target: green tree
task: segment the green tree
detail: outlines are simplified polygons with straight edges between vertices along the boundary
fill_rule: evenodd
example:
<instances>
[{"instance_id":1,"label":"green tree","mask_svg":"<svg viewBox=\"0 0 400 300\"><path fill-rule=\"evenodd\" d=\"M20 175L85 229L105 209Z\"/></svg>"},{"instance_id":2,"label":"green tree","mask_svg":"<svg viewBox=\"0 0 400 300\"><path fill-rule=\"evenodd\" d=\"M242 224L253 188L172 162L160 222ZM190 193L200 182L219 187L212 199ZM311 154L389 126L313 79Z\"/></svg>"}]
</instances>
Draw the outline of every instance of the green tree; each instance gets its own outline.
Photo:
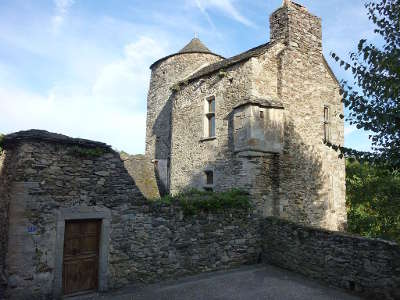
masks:
<instances>
[{"instance_id":1,"label":"green tree","mask_svg":"<svg viewBox=\"0 0 400 300\"><path fill-rule=\"evenodd\" d=\"M357 161L351 160L347 160L346 165L347 177L346 175L347 194L346 198L348 213L348 231L354 233L370 237L377 237L396 241L400 243L400 171L394 171L390 168L366 163L361 164Z\"/></svg>"},{"instance_id":2,"label":"green tree","mask_svg":"<svg viewBox=\"0 0 400 300\"><path fill-rule=\"evenodd\" d=\"M400 168L400 0L379 0L366 2L365 6L367 10L369 19L375 24L375 33L382 38L382 45L378 46L364 39L360 40L357 51L350 54L350 61L345 61L333 52L332 57L346 70L350 71L354 79L353 84L342 80L342 92L345 106L349 109L350 113L346 120L360 128L374 133L370 136L373 148L373 153L365 153L333 145L335 149L339 148L344 155L375 161L383 162L396 168Z\"/></svg>"}]
</instances>

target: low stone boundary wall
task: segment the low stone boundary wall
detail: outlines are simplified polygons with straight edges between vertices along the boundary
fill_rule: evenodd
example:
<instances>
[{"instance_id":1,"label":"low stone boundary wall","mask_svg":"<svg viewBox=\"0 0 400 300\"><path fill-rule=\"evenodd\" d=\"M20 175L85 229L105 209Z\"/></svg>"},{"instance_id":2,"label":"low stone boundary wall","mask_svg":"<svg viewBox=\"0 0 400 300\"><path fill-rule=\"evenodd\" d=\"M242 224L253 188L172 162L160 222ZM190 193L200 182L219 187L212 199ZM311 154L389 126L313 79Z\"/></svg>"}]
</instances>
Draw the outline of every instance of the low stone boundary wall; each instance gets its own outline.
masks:
<instances>
[{"instance_id":1,"label":"low stone boundary wall","mask_svg":"<svg viewBox=\"0 0 400 300\"><path fill-rule=\"evenodd\" d=\"M275 218L266 218L263 223L263 258L265 262L297 272L312 278L324 281L335 286L344 288L367 295L367 299L400 299L400 248L398 244L392 242L376 239L371 239L313 228L301 226L287 221Z\"/></svg>"},{"instance_id":2,"label":"low stone boundary wall","mask_svg":"<svg viewBox=\"0 0 400 300\"><path fill-rule=\"evenodd\" d=\"M58 299L62 293L62 282L64 235L66 220L77 220L94 219L101 220L103 236L100 240L98 290L104 291L121 287L128 284L142 284L209 271L225 269L257 262L261 253L260 218L244 210L232 210L219 213L200 213L193 216L185 215L180 207L147 201L136 183L134 168L142 168L141 161L130 157L124 159L117 153L104 144L78 139L72 139L65 136L33 130L5 136L5 158L0 179L0 191L8 191L0 194L0 208L8 207L8 220L0 218L0 225L9 226L0 228L0 276L3 261L7 262L4 281L7 281L7 295L12 299Z\"/></svg>"},{"instance_id":3,"label":"low stone boundary wall","mask_svg":"<svg viewBox=\"0 0 400 300\"><path fill-rule=\"evenodd\" d=\"M246 264L256 264L261 254L260 231L260 222L254 215L241 211L234 211L217 214L200 214L193 216L184 216L178 208L160 206L162 207L138 207L114 217L111 235L111 242L112 248L110 255L111 287L116 288L131 283L148 283L210 271L228 269Z\"/></svg>"},{"instance_id":4,"label":"low stone boundary wall","mask_svg":"<svg viewBox=\"0 0 400 300\"><path fill-rule=\"evenodd\" d=\"M0 147L0 299L4 298L6 282L5 269L5 261L7 250L8 228L8 213L7 215L8 210L7 205L8 207L8 199L6 199L6 191L3 182L5 182L4 176L2 176L3 172L3 162L5 157L2 152Z\"/></svg>"},{"instance_id":5,"label":"low stone boundary wall","mask_svg":"<svg viewBox=\"0 0 400 300\"><path fill-rule=\"evenodd\" d=\"M228 269L239 265L257 263L262 253L265 262L301 273L309 277L321 280L333 285L364 293L371 299L375 297L390 299L400 299L400 248L397 244L380 240L364 238L307 227L275 218L263 218L243 210L231 210L218 213L199 213L194 216L184 215L181 207L148 201L138 187L130 168L141 167L138 159L129 158L129 163L107 145L45 132L33 130L6 136L4 147L5 151L0 158L0 218L0 266L0 300L2 296L2 282L7 281L7 293L11 299L58 299L62 291L62 268L65 224L67 220L101 219L103 236L100 242L101 256L100 263L99 290L103 291L131 284L149 283L208 271Z\"/></svg>"}]
</instances>

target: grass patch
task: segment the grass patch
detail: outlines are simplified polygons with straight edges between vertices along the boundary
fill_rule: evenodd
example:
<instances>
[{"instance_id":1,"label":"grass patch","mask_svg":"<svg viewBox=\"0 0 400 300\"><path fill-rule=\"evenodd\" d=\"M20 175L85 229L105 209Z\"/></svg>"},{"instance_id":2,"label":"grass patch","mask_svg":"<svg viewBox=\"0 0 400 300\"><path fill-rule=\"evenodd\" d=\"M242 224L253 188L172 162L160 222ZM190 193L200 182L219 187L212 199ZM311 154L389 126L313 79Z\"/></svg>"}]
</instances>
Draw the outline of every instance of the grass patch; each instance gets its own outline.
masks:
<instances>
[{"instance_id":1,"label":"grass patch","mask_svg":"<svg viewBox=\"0 0 400 300\"><path fill-rule=\"evenodd\" d=\"M195 189L191 189L174 196L170 195L167 195L155 201L157 203L171 205L177 205L181 207L185 215L194 215L203 212L218 212L226 210L235 209L248 210L251 208L251 204L248 193L237 189L230 190L225 192L220 192L200 191Z\"/></svg>"}]
</instances>

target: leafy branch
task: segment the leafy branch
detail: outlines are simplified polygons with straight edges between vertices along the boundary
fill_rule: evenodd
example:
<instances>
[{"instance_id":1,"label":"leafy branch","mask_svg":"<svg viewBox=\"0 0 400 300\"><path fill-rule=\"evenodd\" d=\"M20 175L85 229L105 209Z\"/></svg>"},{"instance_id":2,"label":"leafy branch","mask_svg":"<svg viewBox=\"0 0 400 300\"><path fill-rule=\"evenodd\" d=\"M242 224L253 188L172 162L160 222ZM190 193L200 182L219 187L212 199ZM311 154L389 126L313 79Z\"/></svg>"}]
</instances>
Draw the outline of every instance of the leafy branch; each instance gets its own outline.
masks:
<instances>
[{"instance_id":1,"label":"leafy branch","mask_svg":"<svg viewBox=\"0 0 400 300\"><path fill-rule=\"evenodd\" d=\"M382 0L378 2L372 1L365 3L368 16L375 26L374 32L381 37L384 42L383 46L379 47L363 39L359 41L357 51L351 53L349 61L342 59L335 53L331 54L333 59L346 71L351 72L354 79L352 83L342 80L342 88L341 93L344 105L349 109L350 113L346 120L359 129L363 129L373 133L369 136L373 147L373 153L368 154L364 152L338 148L345 155L351 155L371 160L373 162L383 162L396 168L400 168L400 40L400 0Z\"/></svg>"}]
</instances>

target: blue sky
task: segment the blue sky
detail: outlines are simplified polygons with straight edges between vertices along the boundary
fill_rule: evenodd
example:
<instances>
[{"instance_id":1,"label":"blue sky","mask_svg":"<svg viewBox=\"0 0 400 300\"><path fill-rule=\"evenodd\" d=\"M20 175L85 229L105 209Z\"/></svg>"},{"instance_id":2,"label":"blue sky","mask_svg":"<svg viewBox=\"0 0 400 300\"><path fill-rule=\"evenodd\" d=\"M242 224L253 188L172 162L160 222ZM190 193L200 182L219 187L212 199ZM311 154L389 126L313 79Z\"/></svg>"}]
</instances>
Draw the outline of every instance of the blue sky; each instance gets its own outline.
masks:
<instances>
[{"instance_id":1,"label":"blue sky","mask_svg":"<svg viewBox=\"0 0 400 300\"><path fill-rule=\"evenodd\" d=\"M134 153L144 153L146 101L150 72L148 68L155 60L179 50L197 33L202 41L213 51L226 57L232 56L269 40L268 16L282 4L282 0L147 0L0 0L0 132L6 133L33 128L44 129L73 136L106 142L116 149ZM324 51L328 61L339 78L349 78L347 74L343 73L328 55L332 50L346 58L348 52L355 49L360 38L375 38L361 0L299 0L309 11L323 18ZM367 134L346 124L346 145L361 150L371 149Z\"/></svg>"}]
</instances>

